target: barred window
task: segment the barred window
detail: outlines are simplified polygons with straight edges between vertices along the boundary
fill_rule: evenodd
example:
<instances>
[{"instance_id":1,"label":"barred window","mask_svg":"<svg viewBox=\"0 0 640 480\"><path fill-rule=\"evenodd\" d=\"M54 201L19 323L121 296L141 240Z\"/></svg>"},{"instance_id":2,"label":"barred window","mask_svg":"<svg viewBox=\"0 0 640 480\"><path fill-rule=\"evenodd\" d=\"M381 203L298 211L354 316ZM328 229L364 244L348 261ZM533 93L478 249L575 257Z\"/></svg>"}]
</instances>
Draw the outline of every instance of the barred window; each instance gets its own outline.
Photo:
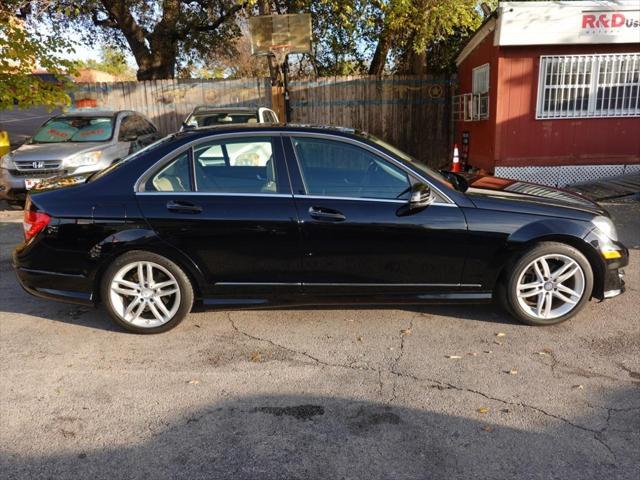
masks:
<instances>
[{"instance_id":1,"label":"barred window","mask_svg":"<svg viewBox=\"0 0 640 480\"><path fill-rule=\"evenodd\" d=\"M625 54L546 56L541 56L536 119L553 118L627 117L640 115L640 53Z\"/></svg>"}]
</instances>

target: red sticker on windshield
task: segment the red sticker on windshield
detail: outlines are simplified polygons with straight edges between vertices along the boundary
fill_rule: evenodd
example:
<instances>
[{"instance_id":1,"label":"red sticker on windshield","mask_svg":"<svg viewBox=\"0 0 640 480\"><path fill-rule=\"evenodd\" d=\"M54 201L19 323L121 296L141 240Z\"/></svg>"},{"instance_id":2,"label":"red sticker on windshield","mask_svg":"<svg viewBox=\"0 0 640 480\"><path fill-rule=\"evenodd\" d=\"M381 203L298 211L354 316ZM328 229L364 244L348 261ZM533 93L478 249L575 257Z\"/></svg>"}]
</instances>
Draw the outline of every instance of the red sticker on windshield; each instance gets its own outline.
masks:
<instances>
[{"instance_id":1,"label":"red sticker on windshield","mask_svg":"<svg viewBox=\"0 0 640 480\"><path fill-rule=\"evenodd\" d=\"M104 128L98 128L96 129L87 131L83 131L79 133L79 136L84 137L95 135L98 135L104 133Z\"/></svg>"},{"instance_id":2,"label":"red sticker on windshield","mask_svg":"<svg viewBox=\"0 0 640 480\"><path fill-rule=\"evenodd\" d=\"M58 131L52 128L47 131L50 135L59 137L64 138L70 137L68 133Z\"/></svg>"}]
</instances>

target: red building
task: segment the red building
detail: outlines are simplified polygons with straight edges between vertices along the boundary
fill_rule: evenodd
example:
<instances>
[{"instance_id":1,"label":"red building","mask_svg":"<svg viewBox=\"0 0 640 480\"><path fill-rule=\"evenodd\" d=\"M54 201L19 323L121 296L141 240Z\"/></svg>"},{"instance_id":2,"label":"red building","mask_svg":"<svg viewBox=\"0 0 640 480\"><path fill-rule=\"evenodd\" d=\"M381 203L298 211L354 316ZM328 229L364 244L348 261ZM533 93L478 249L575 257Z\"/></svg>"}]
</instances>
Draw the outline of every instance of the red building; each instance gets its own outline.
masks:
<instances>
[{"instance_id":1,"label":"red building","mask_svg":"<svg viewBox=\"0 0 640 480\"><path fill-rule=\"evenodd\" d=\"M501 2L498 8L484 23L457 57L459 93L455 98L456 140L461 147L462 160L470 165L502 176L554 185L564 185L589 179L626 174L640 174L640 0L625 1Z\"/></svg>"}]
</instances>

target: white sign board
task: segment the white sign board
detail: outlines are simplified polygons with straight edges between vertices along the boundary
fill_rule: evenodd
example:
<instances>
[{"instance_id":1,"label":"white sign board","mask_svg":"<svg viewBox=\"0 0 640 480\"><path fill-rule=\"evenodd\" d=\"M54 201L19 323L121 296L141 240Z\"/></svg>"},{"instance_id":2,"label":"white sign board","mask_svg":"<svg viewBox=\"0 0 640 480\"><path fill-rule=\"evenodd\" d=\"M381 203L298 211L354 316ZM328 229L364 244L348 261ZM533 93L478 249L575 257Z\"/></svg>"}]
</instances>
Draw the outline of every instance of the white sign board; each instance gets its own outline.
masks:
<instances>
[{"instance_id":1,"label":"white sign board","mask_svg":"<svg viewBox=\"0 0 640 480\"><path fill-rule=\"evenodd\" d=\"M501 2L498 11L498 22L493 44L502 46L519 45L580 44L638 43L640 49L640 0L620 0L616 1Z\"/></svg>"}]
</instances>

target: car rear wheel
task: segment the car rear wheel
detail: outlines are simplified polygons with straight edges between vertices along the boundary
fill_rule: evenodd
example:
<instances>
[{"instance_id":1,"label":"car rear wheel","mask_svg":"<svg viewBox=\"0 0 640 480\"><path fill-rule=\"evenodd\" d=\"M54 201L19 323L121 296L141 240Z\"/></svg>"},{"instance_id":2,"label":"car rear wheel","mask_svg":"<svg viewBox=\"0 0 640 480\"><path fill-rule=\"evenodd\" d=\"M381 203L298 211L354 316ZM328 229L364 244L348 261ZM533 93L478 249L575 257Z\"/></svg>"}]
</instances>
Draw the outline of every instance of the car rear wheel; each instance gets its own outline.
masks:
<instances>
[{"instance_id":1,"label":"car rear wheel","mask_svg":"<svg viewBox=\"0 0 640 480\"><path fill-rule=\"evenodd\" d=\"M575 248L565 244L553 242L545 242L536 245L518 259L508 273L502 293L505 297L507 307L518 320L531 325L551 325L560 323L576 315L590 298L593 286L593 274L590 264L583 254Z\"/></svg>"},{"instance_id":2,"label":"car rear wheel","mask_svg":"<svg viewBox=\"0 0 640 480\"><path fill-rule=\"evenodd\" d=\"M101 297L109 314L117 324L132 332L141 333L158 333L166 331L178 325L190 311L193 303L193 290L187 275L173 262L157 254L141 251L131 251L117 258L107 269L102 279L101 288Z\"/></svg>"}]
</instances>

